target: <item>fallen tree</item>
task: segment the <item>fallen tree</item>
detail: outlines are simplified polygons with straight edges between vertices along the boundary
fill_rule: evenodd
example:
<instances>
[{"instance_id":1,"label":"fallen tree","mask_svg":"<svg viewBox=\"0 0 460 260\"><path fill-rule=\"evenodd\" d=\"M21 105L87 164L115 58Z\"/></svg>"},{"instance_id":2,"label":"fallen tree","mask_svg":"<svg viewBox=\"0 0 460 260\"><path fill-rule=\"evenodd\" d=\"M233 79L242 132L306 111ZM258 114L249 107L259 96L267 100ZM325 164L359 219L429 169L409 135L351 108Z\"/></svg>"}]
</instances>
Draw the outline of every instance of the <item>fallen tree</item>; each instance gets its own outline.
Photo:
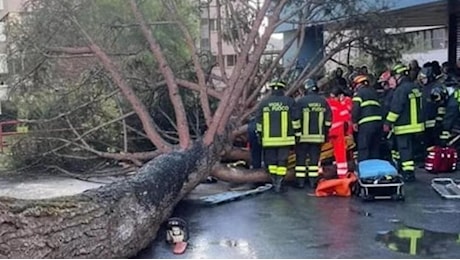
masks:
<instances>
[{"instance_id":1,"label":"fallen tree","mask_svg":"<svg viewBox=\"0 0 460 260\"><path fill-rule=\"evenodd\" d=\"M0 258L127 258L135 255L149 244L156 235L161 223L171 214L174 207L210 170L218 158L214 156L216 151L197 142L189 149L185 151L175 151L158 157L144 165L136 176L124 182L116 182L94 190L90 190L75 196L44 200L20 200L8 198L0 198Z\"/></svg>"}]
</instances>

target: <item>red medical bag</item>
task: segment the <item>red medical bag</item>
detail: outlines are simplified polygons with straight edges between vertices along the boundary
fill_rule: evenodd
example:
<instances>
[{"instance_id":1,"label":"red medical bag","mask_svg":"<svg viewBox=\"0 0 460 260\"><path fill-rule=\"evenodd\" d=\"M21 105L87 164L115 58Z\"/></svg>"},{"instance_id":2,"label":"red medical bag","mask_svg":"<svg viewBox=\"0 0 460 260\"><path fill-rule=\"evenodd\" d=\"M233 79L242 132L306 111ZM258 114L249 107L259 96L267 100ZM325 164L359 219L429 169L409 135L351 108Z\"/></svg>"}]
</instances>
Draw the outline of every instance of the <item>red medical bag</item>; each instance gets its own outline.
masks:
<instances>
[{"instance_id":1,"label":"red medical bag","mask_svg":"<svg viewBox=\"0 0 460 260\"><path fill-rule=\"evenodd\" d=\"M456 170L457 166L457 157L458 157L456 149L451 147L444 147L436 146L433 150L429 152L426 158L425 163L425 170L431 173L439 173L452 172Z\"/></svg>"}]
</instances>

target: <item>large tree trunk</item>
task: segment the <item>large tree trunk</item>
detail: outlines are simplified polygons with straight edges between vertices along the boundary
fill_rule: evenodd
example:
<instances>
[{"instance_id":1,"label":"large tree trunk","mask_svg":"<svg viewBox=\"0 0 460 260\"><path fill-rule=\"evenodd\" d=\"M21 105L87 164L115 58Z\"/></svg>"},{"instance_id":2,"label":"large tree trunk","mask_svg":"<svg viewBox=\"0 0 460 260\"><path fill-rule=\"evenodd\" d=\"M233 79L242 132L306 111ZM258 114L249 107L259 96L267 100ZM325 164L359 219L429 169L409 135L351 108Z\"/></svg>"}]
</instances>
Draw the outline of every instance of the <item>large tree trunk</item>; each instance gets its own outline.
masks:
<instances>
[{"instance_id":1,"label":"large tree trunk","mask_svg":"<svg viewBox=\"0 0 460 260\"><path fill-rule=\"evenodd\" d=\"M156 236L158 229L165 219L169 217L176 204L190 191L197 185L204 175L208 174L217 160L217 150L207 148L197 143L190 149L186 151L177 151L160 156L146 164L137 175L126 181L113 183L94 190L90 190L78 195L53 199L39 200L23 200L8 198L0 198L0 258L6 258L125 258L133 256L148 245Z\"/></svg>"}]
</instances>

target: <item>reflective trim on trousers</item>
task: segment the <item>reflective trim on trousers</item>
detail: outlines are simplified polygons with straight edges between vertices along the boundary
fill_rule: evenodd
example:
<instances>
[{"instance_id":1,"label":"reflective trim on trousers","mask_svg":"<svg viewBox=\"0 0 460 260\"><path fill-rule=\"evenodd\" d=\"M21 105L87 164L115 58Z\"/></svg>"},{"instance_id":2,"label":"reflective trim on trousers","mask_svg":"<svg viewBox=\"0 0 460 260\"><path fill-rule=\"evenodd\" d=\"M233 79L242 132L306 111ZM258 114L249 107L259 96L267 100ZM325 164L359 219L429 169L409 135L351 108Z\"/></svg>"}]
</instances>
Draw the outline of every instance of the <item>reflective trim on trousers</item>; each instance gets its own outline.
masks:
<instances>
[{"instance_id":1,"label":"reflective trim on trousers","mask_svg":"<svg viewBox=\"0 0 460 260\"><path fill-rule=\"evenodd\" d=\"M269 165L268 168L270 174L274 174L277 175L278 171L277 173L278 166L276 165Z\"/></svg>"},{"instance_id":2,"label":"reflective trim on trousers","mask_svg":"<svg viewBox=\"0 0 460 260\"><path fill-rule=\"evenodd\" d=\"M348 169L346 168L337 168L337 175L339 176L343 176L347 174L348 173Z\"/></svg>"},{"instance_id":3,"label":"reflective trim on trousers","mask_svg":"<svg viewBox=\"0 0 460 260\"><path fill-rule=\"evenodd\" d=\"M277 169L277 175L280 176L285 176L287 172L287 167L282 166L278 166Z\"/></svg>"},{"instance_id":4,"label":"reflective trim on trousers","mask_svg":"<svg viewBox=\"0 0 460 260\"><path fill-rule=\"evenodd\" d=\"M305 166L296 166L295 169L295 176L301 178L305 178L306 176L307 167Z\"/></svg>"},{"instance_id":5,"label":"reflective trim on trousers","mask_svg":"<svg viewBox=\"0 0 460 260\"><path fill-rule=\"evenodd\" d=\"M414 161L410 160L412 161L406 161L401 163L401 167L403 171L414 171L415 169L415 165Z\"/></svg>"},{"instance_id":6,"label":"reflective trim on trousers","mask_svg":"<svg viewBox=\"0 0 460 260\"><path fill-rule=\"evenodd\" d=\"M319 167L317 166L309 166L308 169L308 176L311 177L318 177L319 175Z\"/></svg>"}]
</instances>

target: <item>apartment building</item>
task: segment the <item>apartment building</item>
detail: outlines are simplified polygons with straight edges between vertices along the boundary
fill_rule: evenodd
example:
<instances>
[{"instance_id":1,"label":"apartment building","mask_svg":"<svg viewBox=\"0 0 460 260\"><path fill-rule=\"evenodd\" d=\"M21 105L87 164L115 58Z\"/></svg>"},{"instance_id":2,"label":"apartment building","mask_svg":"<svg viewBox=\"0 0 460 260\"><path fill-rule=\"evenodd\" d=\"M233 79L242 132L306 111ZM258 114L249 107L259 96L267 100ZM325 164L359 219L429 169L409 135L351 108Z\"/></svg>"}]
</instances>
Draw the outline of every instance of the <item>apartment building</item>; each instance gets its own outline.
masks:
<instances>
[{"instance_id":1,"label":"apartment building","mask_svg":"<svg viewBox=\"0 0 460 260\"><path fill-rule=\"evenodd\" d=\"M216 0L201 0L200 35L200 49L207 54L209 59L213 61L218 61L218 30L217 23L218 13L218 8L216 4ZM222 52L224 63L225 71L227 75L231 74L236 63L237 57L234 47L228 42L222 40ZM223 7L220 9L221 25L227 17L227 15ZM221 76L220 66L215 66L212 71L213 75ZM217 88L223 87L222 82L214 81Z\"/></svg>"},{"instance_id":2,"label":"apartment building","mask_svg":"<svg viewBox=\"0 0 460 260\"><path fill-rule=\"evenodd\" d=\"M22 9L22 7L26 0L0 0L0 100L5 100L7 96L8 86L6 83L9 72L8 60L7 59L8 55L7 54L8 38L6 32L9 20L14 18L18 16Z\"/></svg>"}]
</instances>

